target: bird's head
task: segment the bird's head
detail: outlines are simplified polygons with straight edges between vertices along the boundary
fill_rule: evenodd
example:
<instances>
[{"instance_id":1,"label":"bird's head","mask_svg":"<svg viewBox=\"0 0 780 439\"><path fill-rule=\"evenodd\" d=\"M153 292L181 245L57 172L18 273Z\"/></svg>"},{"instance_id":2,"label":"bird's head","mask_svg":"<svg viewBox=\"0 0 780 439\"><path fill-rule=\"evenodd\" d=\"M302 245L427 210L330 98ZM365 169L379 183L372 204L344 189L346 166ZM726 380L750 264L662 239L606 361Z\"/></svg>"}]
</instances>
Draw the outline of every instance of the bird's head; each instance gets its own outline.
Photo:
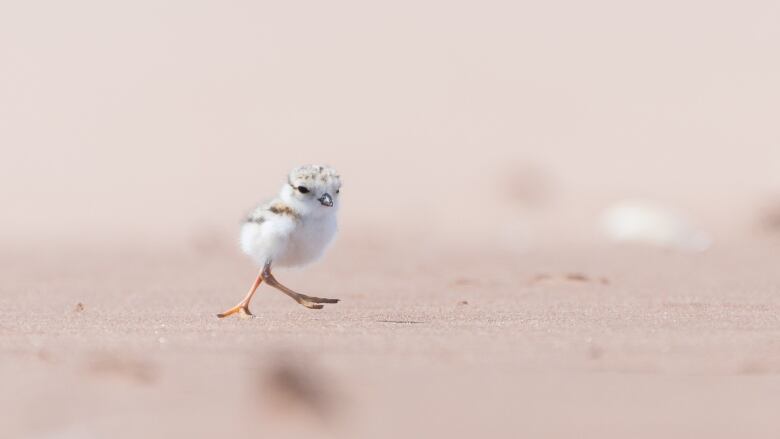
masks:
<instances>
[{"instance_id":1,"label":"bird's head","mask_svg":"<svg viewBox=\"0 0 780 439\"><path fill-rule=\"evenodd\" d=\"M288 176L288 181L281 194L284 200L297 208L304 214L323 215L334 213L338 209L341 184L340 177L336 170L328 166L320 165L305 165L293 169Z\"/></svg>"}]
</instances>

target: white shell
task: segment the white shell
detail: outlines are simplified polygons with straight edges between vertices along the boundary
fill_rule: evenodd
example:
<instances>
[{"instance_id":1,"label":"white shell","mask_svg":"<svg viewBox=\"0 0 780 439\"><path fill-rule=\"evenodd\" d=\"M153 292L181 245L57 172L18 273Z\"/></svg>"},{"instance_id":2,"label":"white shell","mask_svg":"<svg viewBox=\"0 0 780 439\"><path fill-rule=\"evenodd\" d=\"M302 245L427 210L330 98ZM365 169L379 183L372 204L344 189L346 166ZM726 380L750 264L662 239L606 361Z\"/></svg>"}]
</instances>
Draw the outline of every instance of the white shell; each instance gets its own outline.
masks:
<instances>
[{"instance_id":1,"label":"white shell","mask_svg":"<svg viewBox=\"0 0 780 439\"><path fill-rule=\"evenodd\" d=\"M606 209L602 216L602 225L607 236L614 241L621 242L630 242L696 252L707 250L711 245L711 240L708 234L692 226L685 218L671 210L651 203L636 201L622 201Z\"/></svg>"}]
</instances>

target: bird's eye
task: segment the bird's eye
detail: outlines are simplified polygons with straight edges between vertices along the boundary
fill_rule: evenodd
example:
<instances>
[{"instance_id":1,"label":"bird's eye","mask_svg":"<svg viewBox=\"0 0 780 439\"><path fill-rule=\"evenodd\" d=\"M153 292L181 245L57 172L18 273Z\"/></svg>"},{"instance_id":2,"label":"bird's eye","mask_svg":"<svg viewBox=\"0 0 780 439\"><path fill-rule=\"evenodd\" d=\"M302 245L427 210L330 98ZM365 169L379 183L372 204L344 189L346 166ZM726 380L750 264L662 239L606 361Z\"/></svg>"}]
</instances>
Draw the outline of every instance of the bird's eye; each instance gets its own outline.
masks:
<instances>
[{"instance_id":1,"label":"bird's eye","mask_svg":"<svg viewBox=\"0 0 780 439\"><path fill-rule=\"evenodd\" d=\"M337 194L341 193L340 192L340 189L338 189L334 192Z\"/></svg>"},{"instance_id":2,"label":"bird's eye","mask_svg":"<svg viewBox=\"0 0 780 439\"><path fill-rule=\"evenodd\" d=\"M304 186L298 186L297 189L299 192L304 193L304 194L309 192L309 189Z\"/></svg>"}]
</instances>

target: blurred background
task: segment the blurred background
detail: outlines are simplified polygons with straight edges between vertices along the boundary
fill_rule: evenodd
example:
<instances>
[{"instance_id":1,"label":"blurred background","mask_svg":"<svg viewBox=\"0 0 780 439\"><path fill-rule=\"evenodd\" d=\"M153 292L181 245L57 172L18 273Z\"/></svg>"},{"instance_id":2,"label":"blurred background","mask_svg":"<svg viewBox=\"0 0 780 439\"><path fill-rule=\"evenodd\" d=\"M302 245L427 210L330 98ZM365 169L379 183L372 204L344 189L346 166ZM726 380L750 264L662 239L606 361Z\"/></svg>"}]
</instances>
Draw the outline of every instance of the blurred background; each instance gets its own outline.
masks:
<instances>
[{"instance_id":1,"label":"blurred background","mask_svg":"<svg viewBox=\"0 0 780 439\"><path fill-rule=\"evenodd\" d=\"M750 232L780 193L780 4L775 1L539 2L463 1L327 2L179 1L79 2L0 2L0 199L3 221L0 237L7 246L149 241L175 247L194 240L235 241L239 222L251 205L275 194L290 167L307 162L326 162L340 169L345 183L342 224L345 234L378 233L395 238L424 237L448 243L499 243L520 248L541 243L597 239L600 211L623 198L645 198L678 209L721 240Z\"/></svg>"}]
</instances>

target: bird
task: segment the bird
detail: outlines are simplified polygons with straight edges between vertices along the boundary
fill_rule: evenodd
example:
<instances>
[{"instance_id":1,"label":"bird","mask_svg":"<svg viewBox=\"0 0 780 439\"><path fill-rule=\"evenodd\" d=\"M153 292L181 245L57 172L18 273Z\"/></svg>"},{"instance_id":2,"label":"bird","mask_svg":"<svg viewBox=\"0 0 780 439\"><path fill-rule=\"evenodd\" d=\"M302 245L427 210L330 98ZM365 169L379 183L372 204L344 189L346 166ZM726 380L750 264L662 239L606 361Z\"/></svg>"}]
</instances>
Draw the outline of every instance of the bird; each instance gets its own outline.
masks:
<instances>
[{"instance_id":1,"label":"bird","mask_svg":"<svg viewBox=\"0 0 780 439\"><path fill-rule=\"evenodd\" d=\"M332 242L338 230L337 215L340 203L341 177L335 169L329 166L312 164L295 167L289 174L277 197L258 206L250 212L241 226L240 239L240 249L260 267L257 276L244 298L235 306L217 315L220 319L236 314L245 317L253 317L249 305L258 287L264 282L284 293L308 309L322 309L324 305L338 303L339 299L314 297L299 293L281 284L272 273L272 267L287 267L308 265L319 259Z\"/></svg>"}]
</instances>

